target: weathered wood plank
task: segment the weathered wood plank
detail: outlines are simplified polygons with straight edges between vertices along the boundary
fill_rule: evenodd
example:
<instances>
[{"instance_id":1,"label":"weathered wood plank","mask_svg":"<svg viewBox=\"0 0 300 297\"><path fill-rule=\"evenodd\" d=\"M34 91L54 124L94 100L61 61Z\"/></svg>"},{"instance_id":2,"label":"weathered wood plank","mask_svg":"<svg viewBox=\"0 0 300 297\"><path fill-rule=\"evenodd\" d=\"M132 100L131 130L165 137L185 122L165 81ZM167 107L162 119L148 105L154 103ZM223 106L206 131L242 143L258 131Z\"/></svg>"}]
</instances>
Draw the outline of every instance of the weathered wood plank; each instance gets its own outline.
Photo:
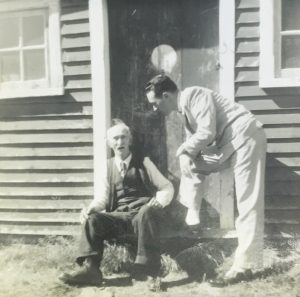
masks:
<instances>
[{"instance_id":1,"label":"weathered wood plank","mask_svg":"<svg viewBox=\"0 0 300 297\"><path fill-rule=\"evenodd\" d=\"M267 138L271 139L290 138L300 138L300 127L283 127L281 128L265 128L265 133L266 131Z\"/></svg>"},{"instance_id":2,"label":"weathered wood plank","mask_svg":"<svg viewBox=\"0 0 300 297\"><path fill-rule=\"evenodd\" d=\"M291 196L300 194L300 185L299 181L277 181L276 183L272 182L267 182L266 185L266 191L267 195L291 195Z\"/></svg>"},{"instance_id":3,"label":"weathered wood plank","mask_svg":"<svg viewBox=\"0 0 300 297\"><path fill-rule=\"evenodd\" d=\"M265 217L267 221L270 220L281 220L287 222L285 223L289 222L295 224L299 224L300 222L300 207L299 209L295 209L291 210L292 209L286 210L281 209L273 210L268 210L267 208L266 212Z\"/></svg>"},{"instance_id":4,"label":"weathered wood plank","mask_svg":"<svg viewBox=\"0 0 300 297\"><path fill-rule=\"evenodd\" d=\"M267 168L266 173L266 180L271 181L300 181L300 170L294 170L291 168L285 167L281 167L283 168Z\"/></svg>"},{"instance_id":5,"label":"weathered wood plank","mask_svg":"<svg viewBox=\"0 0 300 297\"><path fill-rule=\"evenodd\" d=\"M91 143L93 139L92 138L92 133L86 132L88 133L56 133L34 134L0 134L0 144L14 144L35 143Z\"/></svg>"},{"instance_id":6,"label":"weathered wood plank","mask_svg":"<svg viewBox=\"0 0 300 297\"><path fill-rule=\"evenodd\" d=\"M276 97L272 98L270 97L254 97L257 96L263 96L263 91L257 87L239 87L236 94L239 97L237 101L240 103L245 105L248 109L257 111L262 110L269 110L288 109L299 108L300 102L296 96L288 96ZM253 97L248 97L252 95Z\"/></svg>"},{"instance_id":7,"label":"weathered wood plank","mask_svg":"<svg viewBox=\"0 0 300 297\"><path fill-rule=\"evenodd\" d=\"M49 159L51 160L12 160L6 161L0 160L0 168L6 170L32 170L53 169L58 169L56 170L63 169L92 169L93 167L93 160L55 160Z\"/></svg>"},{"instance_id":8,"label":"weathered wood plank","mask_svg":"<svg viewBox=\"0 0 300 297\"><path fill-rule=\"evenodd\" d=\"M66 173L61 173L57 172L53 173L34 173L29 172L25 173L0 173L0 181L3 183L26 183L24 182L33 183L31 182L38 183L52 183L69 182L73 183L77 182L92 183L93 181L93 173L72 172Z\"/></svg>"},{"instance_id":9,"label":"weathered wood plank","mask_svg":"<svg viewBox=\"0 0 300 297\"><path fill-rule=\"evenodd\" d=\"M0 212L0 224L7 222L19 222L27 223L25 222L42 223L79 223L79 213L69 212L40 212L42 213L34 212Z\"/></svg>"},{"instance_id":10,"label":"weathered wood plank","mask_svg":"<svg viewBox=\"0 0 300 297\"><path fill-rule=\"evenodd\" d=\"M42 187L37 185L36 187L28 186L23 187L21 186L2 186L0 183L0 195L12 196L16 195L35 196L54 196L52 197L59 196L69 196L71 195L76 196L80 196L84 195L89 196L93 195L93 187L89 186L83 187L78 186L62 187Z\"/></svg>"},{"instance_id":11,"label":"weathered wood plank","mask_svg":"<svg viewBox=\"0 0 300 297\"><path fill-rule=\"evenodd\" d=\"M63 23L61 29L61 33L64 37L64 35L69 35L85 33L89 33L89 23L87 22L81 22L79 23Z\"/></svg>"},{"instance_id":12,"label":"weathered wood plank","mask_svg":"<svg viewBox=\"0 0 300 297\"><path fill-rule=\"evenodd\" d=\"M65 49L69 49L86 47L90 47L90 37L88 36L84 36L80 35L78 36L64 36L62 39L62 48Z\"/></svg>"},{"instance_id":13,"label":"weathered wood plank","mask_svg":"<svg viewBox=\"0 0 300 297\"><path fill-rule=\"evenodd\" d=\"M259 56L257 55L245 56L241 55L237 57L236 66L237 68L250 67L259 67Z\"/></svg>"},{"instance_id":14,"label":"weathered wood plank","mask_svg":"<svg viewBox=\"0 0 300 297\"><path fill-rule=\"evenodd\" d=\"M299 237L300 233L300 224L288 224L278 221L272 221L265 225L265 233L269 235L270 237L277 236L280 238L286 237L287 238Z\"/></svg>"},{"instance_id":15,"label":"weathered wood plank","mask_svg":"<svg viewBox=\"0 0 300 297\"><path fill-rule=\"evenodd\" d=\"M300 208L300 196L288 196L284 195L274 196L269 196L267 195L265 200L266 208L266 209L271 210L299 210Z\"/></svg>"},{"instance_id":16,"label":"weathered wood plank","mask_svg":"<svg viewBox=\"0 0 300 297\"><path fill-rule=\"evenodd\" d=\"M237 43L236 49L236 53L240 54L245 53L259 53L259 41L255 40L239 40Z\"/></svg>"},{"instance_id":17,"label":"weathered wood plank","mask_svg":"<svg viewBox=\"0 0 300 297\"><path fill-rule=\"evenodd\" d=\"M0 199L0 209L5 210L29 210L37 211L40 210L73 210L80 211L83 207L88 206L92 199L68 199L64 200L56 199L56 197L52 197L54 198L50 200L40 199Z\"/></svg>"},{"instance_id":18,"label":"weathered wood plank","mask_svg":"<svg viewBox=\"0 0 300 297\"><path fill-rule=\"evenodd\" d=\"M90 50L81 50L83 49L76 51L63 51L62 59L64 63L72 62L87 61L91 61Z\"/></svg>"},{"instance_id":19,"label":"weathered wood plank","mask_svg":"<svg viewBox=\"0 0 300 297\"><path fill-rule=\"evenodd\" d=\"M267 153L298 153L300 150L300 142L296 142L292 143L289 142L285 143L268 143Z\"/></svg>"},{"instance_id":20,"label":"weathered wood plank","mask_svg":"<svg viewBox=\"0 0 300 297\"><path fill-rule=\"evenodd\" d=\"M248 24L257 23L260 21L259 14L259 10L257 9L253 10L238 10L237 13L237 21L236 19L237 24Z\"/></svg>"},{"instance_id":21,"label":"weathered wood plank","mask_svg":"<svg viewBox=\"0 0 300 297\"><path fill-rule=\"evenodd\" d=\"M45 157L68 156L80 156L80 157L84 156L93 157L93 149L91 144L90 146L74 147L38 147L34 148L22 147L0 147L0 154L1 158L10 157Z\"/></svg>"},{"instance_id":22,"label":"weathered wood plank","mask_svg":"<svg viewBox=\"0 0 300 297\"><path fill-rule=\"evenodd\" d=\"M241 25L237 28L236 33L236 38L248 38L258 38L260 34L259 33L259 24L254 24L256 25L250 24L252 25Z\"/></svg>"},{"instance_id":23,"label":"weathered wood plank","mask_svg":"<svg viewBox=\"0 0 300 297\"><path fill-rule=\"evenodd\" d=\"M260 7L259 2L259 0L237 0L236 5L237 8L240 9L254 8L258 8Z\"/></svg>"},{"instance_id":24,"label":"weathered wood plank","mask_svg":"<svg viewBox=\"0 0 300 297\"><path fill-rule=\"evenodd\" d=\"M250 69L244 69L240 68L242 69L237 69L236 73L236 77L235 81L238 82L255 82L259 80L259 77L258 68Z\"/></svg>"},{"instance_id":25,"label":"weathered wood plank","mask_svg":"<svg viewBox=\"0 0 300 297\"><path fill-rule=\"evenodd\" d=\"M89 12L86 6L81 6L83 7L74 7L67 9L63 9L61 15L61 21L65 21L80 20L88 20L89 18Z\"/></svg>"},{"instance_id":26,"label":"weathered wood plank","mask_svg":"<svg viewBox=\"0 0 300 297\"><path fill-rule=\"evenodd\" d=\"M65 80L65 86L64 84L65 89L91 89L91 80L90 78L86 78L80 79L81 78L76 79L73 77L66 77Z\"/></svg>"},{"instance_id":27,"label":"weathered wood plank","mask_svg":"<svg viewBox=\"0 0 300 297\"><path fill-rule=\"evenodd\" d=\"M287 157L277 156L273 154L269 154L268 156L267 154L267 166L270 167L276 168L277 167L300 167L300 157L293 157L295 156ZM299 150L298 151L299 153Z\"/></svg>"},{"instance_id":28,"label":"weathered wood plank","mask_svg":"<svg viewBox=\"0 0 300 297\"><path fill-rule=\"evenodd\" d=\"M259 114L255 115L257 119L266 125L275 124L300 124L300 112L296 112L298 113L288 113L268 114Z\"/></svg>"},{"instance_id":29,"label":"weathered wood plank","mask_svg":"<svg viewBox=\"0 0 300 297\"><path fill-rule=\"evenodd\" d=\"M3 131L17 131L36 130L36 131L40 130L44 131L49 130L56 130L79 129L92 129L92 119L74 119L70 118L69 120L64 118L62 119L56 117L52 119L39 120L35 120L29 121L30 120L4 121L0 121L0 134L2 130Z\"/></svg>"},{"instance_id":30,"label":"weathered wood plank","mask_svg":"<svg viewBox=\"0 0 300 297\"><path fill-rule=\"evenodd\" d=\"M75 236L79 234L81 229L80 226L74 225L45 225L47 226L41 225L7 225L1 224L0 227L0 234L22 235L45 235L49 236L53 235L70 236Z\"/></svg>"},{"instance_id":31,"label":"weathered wood plank","mask_svg":"<svg viewBox=\"0 0 300 297\"><path fill-rule=\"evenodd\" d=\"M71 98L77 102L92 102L92 90L66 90L66 94L71 97ZM89 110L88 109L89 107L84 107L85 110ZM88 114L92 114L90 110L90 112L86 114ZM84 111L83 113L85 114L87 113Z\"/></svg>"},{"instance_id":32,"label":"weathered wood plank","mask_svg":"<svg viewBox=\"0 0 300 297\"><path fill-rule=\"evenodd\" d=\"M91 75L91 67L90 63L86 64L87 63L83 64L65 64L64 67L64 75L68 76L75 75Z\"/></svg>"}]
</instances>

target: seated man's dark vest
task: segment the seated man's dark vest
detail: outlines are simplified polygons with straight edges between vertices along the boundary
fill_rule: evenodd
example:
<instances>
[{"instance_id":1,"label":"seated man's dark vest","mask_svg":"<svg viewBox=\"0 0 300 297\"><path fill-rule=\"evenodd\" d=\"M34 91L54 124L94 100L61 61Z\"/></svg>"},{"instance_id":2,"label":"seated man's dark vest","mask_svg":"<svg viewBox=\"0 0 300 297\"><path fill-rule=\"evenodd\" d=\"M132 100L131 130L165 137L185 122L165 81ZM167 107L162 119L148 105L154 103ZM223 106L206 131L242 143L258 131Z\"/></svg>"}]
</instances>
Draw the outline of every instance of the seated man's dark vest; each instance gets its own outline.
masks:
<instances>
[{"instance_id":1,"label":"seated man's dark vest","mask_svg":"<svg viewBox=\"0 0 300 297\"><path fill-rule=\"evenodd\" d=\"M152 198L153 192L152 186L151 186L147 172L143 164L143 158L138 158L133 155L128 168L126 175L122 178L116 166L114 158L108 159L108 175L110 187L109 204L107 208L107 212L118 211L137 211Z\"/></svg>"}]
</instances>

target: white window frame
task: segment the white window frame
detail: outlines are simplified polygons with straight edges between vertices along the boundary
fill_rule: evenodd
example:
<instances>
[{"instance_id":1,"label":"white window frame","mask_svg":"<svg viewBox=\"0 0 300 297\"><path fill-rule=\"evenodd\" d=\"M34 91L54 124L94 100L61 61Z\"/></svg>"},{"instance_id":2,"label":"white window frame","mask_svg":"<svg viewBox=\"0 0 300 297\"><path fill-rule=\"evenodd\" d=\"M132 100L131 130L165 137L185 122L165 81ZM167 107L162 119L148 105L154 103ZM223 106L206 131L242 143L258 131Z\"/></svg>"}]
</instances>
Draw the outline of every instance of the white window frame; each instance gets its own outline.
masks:
<instances>
[{"instance_id":1,"label":"white window frame","mask_svg":"<svg viewBox=\"0 0 300 297\"><path fill-rule=\"evenodd\" d=\"M260 87L264 88L285 87L300 87L300 68L281 69L281 40L280 36L281 26L281 1L285 0L260 0L260 60L259 83Z\"/></svg>"},{"instance_id":2,"label":"white window frame","mask_svg":"<svg viewBox=\"0 0 300 297\"><path fill-rule=\"evenodd\" d=\"M20 11L41 10L48 10L48 31L45 37L49 40L45 41L48 46L46 57L46 61L47 65L46 70L48 73L48 80L44 82L38 80L34 80L17 82L7 82L3 83L3 89L1 89L1 81L0 84L0 99L39 96L47 96L60 95L64 94L63 75L61 48L60 25L60 0L24 0L20 1L13 0L9 1L0 2L0 13L12 13ZM10 84L11 84L11 88L4 88Z\"/></svg>"}]
</instances>

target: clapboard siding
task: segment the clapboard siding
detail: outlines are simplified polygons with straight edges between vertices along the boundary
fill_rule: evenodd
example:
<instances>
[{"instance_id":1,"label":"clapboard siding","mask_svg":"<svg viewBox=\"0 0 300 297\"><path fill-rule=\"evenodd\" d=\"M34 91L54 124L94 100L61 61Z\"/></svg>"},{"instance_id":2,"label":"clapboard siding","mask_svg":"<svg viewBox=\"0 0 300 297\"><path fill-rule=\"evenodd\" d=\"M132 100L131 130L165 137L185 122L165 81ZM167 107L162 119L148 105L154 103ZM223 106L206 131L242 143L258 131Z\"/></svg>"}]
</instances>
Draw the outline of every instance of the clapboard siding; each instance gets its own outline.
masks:
<instances>
[{"instance_id":1,"label":"clapboard siding","mask_svg":"<svg viewBox=\"0 0 300 297\"><path fill-rule=\"evenodd\" d=\"M79 212L82 207L87 205L93 196L93 145L91 72L88 1L61 0L61 32L65 95L59 96L41 97L1 100L0 107L0 234L37 235L70 235L78 233Z\"/></svg>"},{"instance_id":2,"label":"clapboard siding","mask_svg":"<svg viewBox=\"0 0 300 297\"><path fill-rule=\"evenodd\" d=\"M285 232L293 235L300 234L300 114L300 93L298 88L263 89L259 87L259 38L260 34L259 29L259 0L238 0L236 3L236 40L235 99L253 112L263 124L268 140L268 150L266 176L266 230L274 235L280 232Z\"/></svg>"}]
</instances>

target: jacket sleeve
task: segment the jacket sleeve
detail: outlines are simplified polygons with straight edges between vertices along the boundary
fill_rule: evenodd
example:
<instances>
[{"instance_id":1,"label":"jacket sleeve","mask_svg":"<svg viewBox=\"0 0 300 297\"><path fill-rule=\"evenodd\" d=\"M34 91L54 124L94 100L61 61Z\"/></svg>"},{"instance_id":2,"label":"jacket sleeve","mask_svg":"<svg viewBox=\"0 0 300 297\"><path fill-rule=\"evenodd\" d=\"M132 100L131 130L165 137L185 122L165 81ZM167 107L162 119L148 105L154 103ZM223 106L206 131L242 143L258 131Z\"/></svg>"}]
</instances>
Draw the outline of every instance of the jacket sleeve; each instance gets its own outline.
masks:
<instances>
[{"instance_id":1,"label":"jacket sleeve","mask_svg":"<svg viewBox=\"0 0 300 297\"><path fill-rule=\"evenodd\" d=\"M163 176L151 160L147 157L145 157L143 163L147 172L150 181L157 191L156 192L155 197L160 204L164 207L168 205L172 200L174 193L174 189L172 183L167 179Z\"/></svg>"},{"instance_id":2,"label":"jacket sleeve","mask_svg":"<svg viewBox=\"0 0 300 297\"><path fill-rule=\"evenodd\" d=\"M182 145L183 150L193 157L197 156L199 152L209 145L214 141L216 134L216 111L212 91L203 89L195 95L190 95L194 97L192 97L189 103L188 108L191 115L195 120L197 127L197 129Z\"/></svg>"}]
</instances>

